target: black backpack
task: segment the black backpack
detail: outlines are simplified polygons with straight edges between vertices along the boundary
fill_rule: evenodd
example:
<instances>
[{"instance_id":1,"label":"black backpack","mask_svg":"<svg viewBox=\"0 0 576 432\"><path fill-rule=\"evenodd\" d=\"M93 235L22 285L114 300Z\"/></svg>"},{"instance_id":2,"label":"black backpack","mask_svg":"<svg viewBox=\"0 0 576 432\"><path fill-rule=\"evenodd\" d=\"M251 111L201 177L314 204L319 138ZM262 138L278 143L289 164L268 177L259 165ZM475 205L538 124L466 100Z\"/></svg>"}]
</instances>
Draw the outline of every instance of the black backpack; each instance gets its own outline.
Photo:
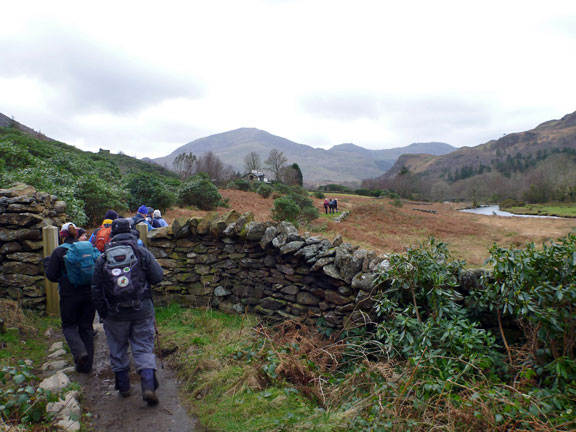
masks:
<instances>
[{"instance_id":1,"label":"black backpack","mask_svg":"<svg viewBox=\"0 0 576 432\"><path fill-rule=\"evenodd\" d=\"M133 241L129 240L112 242L107 245L103 254L105 257L103 266L105 277L108 280L104 284L104 295L107 301L110 306L139 308L142 300L146 291L146 284L144 255L137 244Z\"/></svg>"}]
</instances>

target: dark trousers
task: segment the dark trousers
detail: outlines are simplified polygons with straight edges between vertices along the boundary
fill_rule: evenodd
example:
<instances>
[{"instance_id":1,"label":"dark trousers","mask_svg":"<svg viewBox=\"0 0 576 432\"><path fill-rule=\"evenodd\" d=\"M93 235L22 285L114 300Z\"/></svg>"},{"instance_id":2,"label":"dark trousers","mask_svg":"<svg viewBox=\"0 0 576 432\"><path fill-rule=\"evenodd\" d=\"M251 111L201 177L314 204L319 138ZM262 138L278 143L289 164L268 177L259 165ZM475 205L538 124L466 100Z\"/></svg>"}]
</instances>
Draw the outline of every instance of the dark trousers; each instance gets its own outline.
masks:
<instances>
[{"instance_id":1,"label":"dark trousers","mask_svg":"<svg viewBox=\"0 0 576 432\"><path fill-rule=\"evenodd\" d=\"M62 324L62 328L64 336L73 356L75 362L77 362L79 356L84 353L88 353L89 363L89 367L92 368L94 353L94 346L93 323L95 315L95 307L89 294L74 296L60 297L60 312Z\"/></svg>"}]
</instances>

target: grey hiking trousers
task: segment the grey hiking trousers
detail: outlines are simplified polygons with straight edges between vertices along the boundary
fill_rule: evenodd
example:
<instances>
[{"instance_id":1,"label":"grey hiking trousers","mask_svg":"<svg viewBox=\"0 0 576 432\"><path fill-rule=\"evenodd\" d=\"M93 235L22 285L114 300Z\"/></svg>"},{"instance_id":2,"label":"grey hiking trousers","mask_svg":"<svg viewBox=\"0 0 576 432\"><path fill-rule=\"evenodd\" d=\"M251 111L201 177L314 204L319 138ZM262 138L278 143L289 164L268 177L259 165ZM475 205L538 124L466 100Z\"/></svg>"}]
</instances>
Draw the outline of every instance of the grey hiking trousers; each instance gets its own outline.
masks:
<instances>
[{"instance_id":1,"label":"grey hiking trousers","mask_svg":"<svg viewBox=\"0 0 576 432\"><path fill-rule=\"evenodd\" d=\"M143 369L157 369L154 351L154 316L138 320L124 321L105 319L103 324L107 339L110 355L111 366L113 371L117 372L129 369L130 365L130 359L128 353L128 349L130 345L135 367L138 372Z\"/></svg>"}]
</instances>

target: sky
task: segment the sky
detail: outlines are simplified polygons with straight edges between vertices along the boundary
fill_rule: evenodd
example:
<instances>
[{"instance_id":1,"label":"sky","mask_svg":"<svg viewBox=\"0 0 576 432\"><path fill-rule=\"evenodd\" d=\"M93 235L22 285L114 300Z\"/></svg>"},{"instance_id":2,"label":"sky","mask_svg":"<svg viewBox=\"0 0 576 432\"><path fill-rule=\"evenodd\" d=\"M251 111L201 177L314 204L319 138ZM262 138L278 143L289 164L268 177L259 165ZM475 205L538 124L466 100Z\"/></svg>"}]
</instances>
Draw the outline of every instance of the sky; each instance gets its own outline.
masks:
<instances>
[{"instance_id":1,"label":"sky","mask_svg":"<svg viewBox=\"0 0 576 432\"><path fill-rule=\"evenodd\" d=\"M416 142L442 141L457 147L478 145L508 133L528 130L539 124L576 111L576 1L555 0L544 1L486 0L480 2L436 0L270 0L106 1L93 2L35 0L3 3L0 30L0 112L46 135L91 152L103 148L141 158L165 156L184 144L203 137L243 127L254 127L311 147L327 148L346 142L372 149L401 147Z\"/></svg>"}]
</instances>

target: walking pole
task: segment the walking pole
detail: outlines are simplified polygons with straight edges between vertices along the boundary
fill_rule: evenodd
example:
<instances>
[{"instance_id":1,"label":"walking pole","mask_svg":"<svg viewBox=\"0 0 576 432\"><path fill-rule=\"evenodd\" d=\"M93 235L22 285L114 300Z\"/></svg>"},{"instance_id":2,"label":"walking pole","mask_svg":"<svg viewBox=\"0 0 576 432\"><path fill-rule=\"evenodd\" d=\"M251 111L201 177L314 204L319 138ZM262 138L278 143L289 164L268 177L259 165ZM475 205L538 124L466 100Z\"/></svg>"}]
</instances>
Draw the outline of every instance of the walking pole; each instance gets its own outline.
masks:
<instances>
[{"instance_id":1,"label":"walking pole","mask_svg":"<svg viewBox=\"0 0 576 432\"><path fill-rule=\"evenodd\" d=\"M154 320L154 324L156 336L156 339L158 347L158 352L161 364L162 369L164 369L164 365L163 361L161 345L160 344L159 333L157 325L156 320Z\"/></svg>"}]
</instances>

